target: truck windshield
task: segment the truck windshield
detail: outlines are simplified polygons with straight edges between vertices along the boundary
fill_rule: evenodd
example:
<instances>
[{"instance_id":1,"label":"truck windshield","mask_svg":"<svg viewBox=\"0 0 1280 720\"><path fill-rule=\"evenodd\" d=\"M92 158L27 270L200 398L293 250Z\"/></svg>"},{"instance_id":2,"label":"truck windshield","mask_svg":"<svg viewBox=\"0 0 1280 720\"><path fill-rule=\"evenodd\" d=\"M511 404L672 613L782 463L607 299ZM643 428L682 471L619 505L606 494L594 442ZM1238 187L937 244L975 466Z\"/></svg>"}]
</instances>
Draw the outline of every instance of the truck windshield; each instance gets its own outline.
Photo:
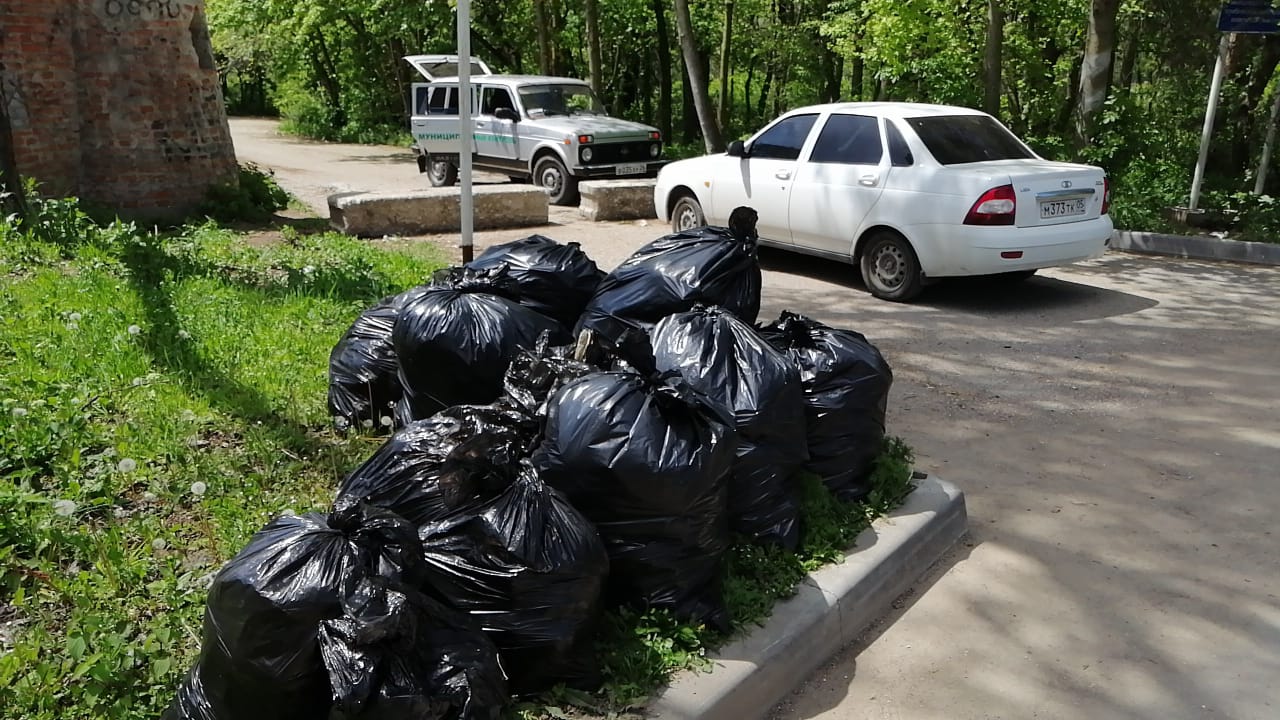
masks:
<instances>
[{"instance_id":1,"label":"truck windshield","mask_svg":"<svg viewBox=\"0 0 1280 720\"><path fill-rule=\"evenodd\" d=\"M587 85L571 84L525 85L518 89L522 103L527 113L532 117L542 117L554 115L597 114L605 114L603 106Z\"/></svg>"}]
</instances>

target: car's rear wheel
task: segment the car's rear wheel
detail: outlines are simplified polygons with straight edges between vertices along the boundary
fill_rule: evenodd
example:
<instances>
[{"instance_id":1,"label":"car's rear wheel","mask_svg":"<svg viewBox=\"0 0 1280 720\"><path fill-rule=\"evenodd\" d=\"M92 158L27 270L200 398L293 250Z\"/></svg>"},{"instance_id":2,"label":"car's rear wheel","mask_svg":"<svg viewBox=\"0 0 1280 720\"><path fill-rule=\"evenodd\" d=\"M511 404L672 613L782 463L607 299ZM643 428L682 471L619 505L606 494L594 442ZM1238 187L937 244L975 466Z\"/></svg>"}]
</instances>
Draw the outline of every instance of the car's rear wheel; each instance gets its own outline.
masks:
<instances>
[{"instance_id":1,"label":"car's rear wheel","mask_svg":"<svg viewBox=\"0 0 1280 720\"><path fill-rule=\"evenodd\" d=\"M701 206L696 198L690 195L684 195L677 200L673 207L671 215L671 224L674 232L682 232L707 225Z\"/></svg>"},{"instance_id":2,"label":"car's rear wheel","mask_svg":"<svg viewBox=\"0 0 1280 720\"><path fill-rule=\"evenodd\" d=\"M550 202L555 205L574 205L578 200L577 179L570 176L564 165L557 157L545 156L535 164L533 175L534 183L547 192Z\"/></svg>"},{"instance_id":3,"label":"car's rear wheel","mask_svg":"<svg viewBox=\"0 0 1280 720\"><path fill-rule=\"evenodd\" d=\"M429 157L427 161L427 173L430 184L434 187L450 187L456 183L458 172L457 166L447 159L440 157Z\"/></svg>"},{"instance_id":4,"label":"car's rear wheel","mask_svg":"<svg viewBox=\"0 0 1280 720\"><path fill-rule=\"evenodd\" d=\"M882 230L868 239L860 263L861 274L868 289L875 297L892 301L906 302L918 296L923 288L920 265L910 244L902 236Z\"/></svg>"}]
</instances>

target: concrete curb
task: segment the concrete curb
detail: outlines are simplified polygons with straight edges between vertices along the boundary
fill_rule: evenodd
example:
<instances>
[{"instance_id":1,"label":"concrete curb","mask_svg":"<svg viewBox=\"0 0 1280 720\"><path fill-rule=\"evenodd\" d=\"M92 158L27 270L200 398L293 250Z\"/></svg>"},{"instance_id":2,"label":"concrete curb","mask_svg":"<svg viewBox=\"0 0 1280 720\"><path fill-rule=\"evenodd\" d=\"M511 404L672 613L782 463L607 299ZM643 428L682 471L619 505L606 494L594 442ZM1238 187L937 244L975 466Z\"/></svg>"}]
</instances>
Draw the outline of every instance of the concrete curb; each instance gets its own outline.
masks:
<instances>
[{"instance_id":1,"label":"concrete curb","mask_svg":"<svg viewBox=\"0 0 1280 720\"><path fill-rule=\"evenodd\" d=\"M1142 232L1116 231L1111 242L1112 249L1128 252L1210 260L1220 260L1269 265L1280 265L1280 244L1221 239L1211 236L1194 236L1170 235Z\"/></svg>"},{"instance_id":2,"label":"concrete curb","mask_svg":"<svg viewBox=\"0 0 1280 720\"><path fill-rule=\"evenodd\" d=\"M903 506L862 533L843 563L824 568L810 575L793 597L778 605L762 628L712 654L713 670L708 673L682 673L648 705L647 715L665 720L751 720L765 716L772 707L841 649L861 636L872 623L884 615L897 597L910 588L927 569L947 552L968 530L964 495L958 488L933 476L920 481Z\"/></svg>"}]
</instances>

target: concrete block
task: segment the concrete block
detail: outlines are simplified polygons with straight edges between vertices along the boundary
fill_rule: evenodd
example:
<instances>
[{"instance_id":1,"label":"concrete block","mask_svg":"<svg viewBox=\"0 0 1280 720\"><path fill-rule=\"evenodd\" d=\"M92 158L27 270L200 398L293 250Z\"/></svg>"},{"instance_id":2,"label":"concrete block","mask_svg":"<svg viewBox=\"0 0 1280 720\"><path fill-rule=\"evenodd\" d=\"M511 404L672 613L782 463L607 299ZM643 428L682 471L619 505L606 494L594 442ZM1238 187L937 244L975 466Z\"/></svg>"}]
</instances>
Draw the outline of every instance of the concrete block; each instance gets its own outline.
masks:
<instances>
[{"instance_id":1,"label":"concrete block","mask_svg":"<svg viewBox=\"0 0 1280 720\"><path fill-rule=\"evenodd\" d=\"M1210 260L1222 260L1265 265L1280 265L1280 244L1233 240L1201 235L1191 236L1122 231L1116 231L1109 246L1113 249L1128 252Z\"/></svg>"},{"instance_id":2,"label":"concrete block","mask_svg":"<svg viewBox=\"0 0 1280 720\"><path fill-rule=\"evenodd\" d=\"M810 575L794 597L778 605L762 627L711 655L713 670L708 673L683 672L648 705L647 716L667 720L751 720L764 717L783 696L795 688L846 645L854 641L890 609L892 601L908 589L967 532L967 515L963 494L956 487L936 478L925 478L899 509L874 523L841 564L825 567Z\"/></svg>"},{"instance_id":3,"label":"concrete block","mask_svg":"<svg viewBox=\"0 0 1280 720\"><path fill-rule=\"evenodd\" d=\"M654 180L635 179L631 180L596 180L580 182L579 187L581 199L579 213L583 218L593 221L613 221L656 218L654 203Z\"/></svg>"},{"instance_id":4,"label":"concrete block","mask_svg":"<svg viewBox=\"0 0 1280 720\"><path fill-rule=\"evenodd\" d=\"M412 235L460 231L460 190L458 186L398 192L370 192L342 193L329 196L330 224L341 232L362 237L379 237L387 235ZM547 194L540 189L526 186L481 185L473 188L474 210L474 229L479 230L543 226L549 222Z\"/></svg>"}]
</instances>

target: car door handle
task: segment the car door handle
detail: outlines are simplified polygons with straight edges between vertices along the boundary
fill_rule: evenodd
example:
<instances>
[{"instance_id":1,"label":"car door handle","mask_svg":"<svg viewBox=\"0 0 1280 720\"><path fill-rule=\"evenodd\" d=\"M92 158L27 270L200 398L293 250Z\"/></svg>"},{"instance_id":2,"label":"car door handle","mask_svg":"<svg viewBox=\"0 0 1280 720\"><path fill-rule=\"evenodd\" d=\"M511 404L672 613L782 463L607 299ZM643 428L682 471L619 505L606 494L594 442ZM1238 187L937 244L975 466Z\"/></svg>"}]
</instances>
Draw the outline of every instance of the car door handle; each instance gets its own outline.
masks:
<instances>
[{"instance_id":1,"label":"car door handle","mask_svg":"<svg viewBox=\"0 0 1280 720\"><path fill-rule=\"evenodd\" d=\"M791 177L791 172L786 170L780 170L775 173L775 178L782 180L789 180Z\"/></svg>"},{"instance_id":2,"label":"car door handle","mask_svg":"<svg viewBox=\"0 0 1280 720\"><path fill-rule=\"evenodd\" d=\"M476 121L476 127L478 128L482 128L486 127L487 123L483 121Z\"/></svg>"},{"instance_id":3,"label":"car door handle","mask_svg":"<svg viewBox=\"0 0 1280 720\"><path fill-rule=\"evenodd\" d=\"M864 174L859 179L859 184L868 187L875 187L878 183L879 178L878 174Z\"/></svg>"}]
</instances>

